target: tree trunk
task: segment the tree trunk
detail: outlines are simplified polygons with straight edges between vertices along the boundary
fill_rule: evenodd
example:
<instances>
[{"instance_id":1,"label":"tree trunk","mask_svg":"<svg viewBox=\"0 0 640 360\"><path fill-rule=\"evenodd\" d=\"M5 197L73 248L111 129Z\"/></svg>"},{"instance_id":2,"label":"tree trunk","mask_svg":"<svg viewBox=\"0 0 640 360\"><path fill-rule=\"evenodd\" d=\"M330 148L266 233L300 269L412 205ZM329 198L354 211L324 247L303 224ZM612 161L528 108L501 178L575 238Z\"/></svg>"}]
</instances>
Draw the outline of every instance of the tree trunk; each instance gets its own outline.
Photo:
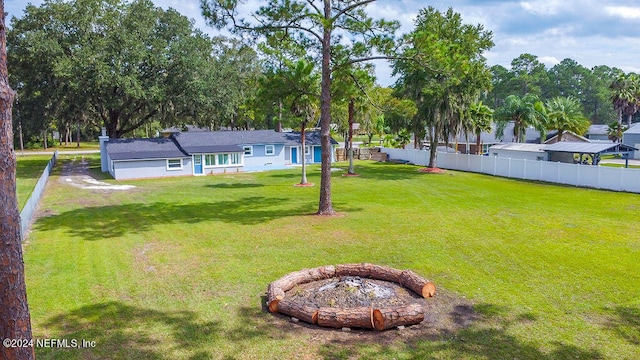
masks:
<instances>
[{"instance_id":1,"label":"tree trunk","mask_svg":"<svg viewBox=\"0 0 640 360\"><path fill-rule=\"evenodd\" d=\"M22 154L24 154L24 146L23 135L21 122L19 122L19 131L20 149Z\"/></svg>"},{"instance_id":2,"label":"tree trunk","mask_svg":"<svg viewBox=\"0 0 640 360\"><path fill-rule=\"evenodd\" d=\"M403 307L376 309L373 312L373 322L375 330L384 330L402 325L412 325L420 323L424 320L424 313L422 307L418 304L411 304Z\"/></svg>"},{"instance_id":3,"label":"tree trunk","mask_svg":"<svg viewBox=\"0 0 640 360\"><path fill-rule=\"evenodd\" d=\"M279 100L278 103L278 121L276 131L278 132L282 132L282 121L283 105L282 100Z\"/></svg>"},{"instance_id":4,"label":"tree trunk","mask_svg":"<svg viewBox=\"0 0 640 360\"><path fill-rule=\"evenodd\" d=\"M348 153L349 159L349 165L348 174L355 174L353 163L353 128L354 118L355 106L353 97L351 98L348 106L348 123L349 127L348 132L348 143L349 149Z\"/></svg>"},{"instance_id":5,"label":"tree trunk","mask_svg":"<svg viewBox=\"0 0 640 360\"><path fill-rule=\"evenodd\" d=\"M428 167L431 168L437 168L437 153L439 128L437 126L433 127L432 132L430 135L430 154Z\"/></svg>"},{"instance_id":6,"label":"tree trunk","mask_svg":"<svg viewBox=\"0 0 640 360\"><path fill-rule=\"evenodd\" d=\"M15 94L9 85L8 78L6 48L6 35L4 1L0 1L0 202L2 206L0 210L0 339L32 339L30 316L27 299L20 229L20 218L16 194L16 156L13 149L12 112L12 105ZM0 359L34 359L34 347L12 347L0 346Z\"/></svg>"},{"instance_id":7,"label":"tree trunk","mask_svg":"<svg viewBox=\"0 0 640 360\"><path fill-rule=\"evenodd\" d=\"M305 130L306 126L306 121L302 122L301 130L302 160L302 176L300 184L304 185L308 183L306 173L306 158L305 154L306 148Z\"/></svg>"},{"instance_id":8,"label":"tree trunk","mask_svg":"<svg viewBox=\"0 0 640 360\"><path fill-rule=\"evenodd\" d=\"M317 319L318 326L337 328L347 327L352 328L357 328L372 329L374 325L372 316L373 312L373 308L369 307L345 308L335 308L323 307L318 310Z\"/></svg>"},{"instance_id":9,"label":"tree trunk","mask_svg":"<svg viewBox=\"0 0 640 360\"><path fill-rule=\"evenodd\" d=\"M80 145L80 122L78 122L76 128L76 138L77 146L79 149Z\"/></svg>"},{"instance_id":10,"label":"tree trunk","mask_svg":"<svg viewBox=\"0 0 640 360\"><path fill-rule=\"evenodd\" d=\"M481 135L480 133L476 133L476 154L479 155L481 154Z\"/></svg>"},{"instance_id":11,"label":"tree trunk","mask_svg":"<svg viewBox=\"0 0 640 360\"><path fill-rule=\"evenodd\" d=\"M331 81L331 70L330 66L331 50L330 46L331 40L331 31L330 24L325 24L324 29L322 43L322 69L321 92L321 113L320 117L322 158L321 165L321 182L318 215L334 215L335 212L332 206L331 191L331 143L330 139ZM331 0L324 0L324 19L328 21L331 17Z\"/></svg>"}]
</instances>

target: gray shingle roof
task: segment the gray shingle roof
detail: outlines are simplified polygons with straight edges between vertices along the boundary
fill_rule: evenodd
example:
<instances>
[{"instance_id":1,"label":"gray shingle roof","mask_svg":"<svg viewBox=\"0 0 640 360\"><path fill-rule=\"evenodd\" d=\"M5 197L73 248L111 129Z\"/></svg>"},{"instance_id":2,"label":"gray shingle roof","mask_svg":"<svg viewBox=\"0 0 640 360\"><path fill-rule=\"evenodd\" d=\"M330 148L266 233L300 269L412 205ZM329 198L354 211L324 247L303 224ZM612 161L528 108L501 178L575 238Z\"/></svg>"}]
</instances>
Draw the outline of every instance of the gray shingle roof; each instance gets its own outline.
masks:
<instances>
[{"instance_id":1,"label":"gray shingle roof","mask_svg":"<svg viewBox=\"0 0 640 360\"><path fill-rule=\"evenodd\" d=\"M607 131L609 127L608 125L596 124L592 124L587 131L587 135L607 135Z\"/></svg>"},{"instance_id":2,"label":"gray shingle roof","mask_svg":"<svg viewBox=\"0 0 640 360\"><path fill-rule=\"evenodd\" d=\"M108 154L112 160L169 158L185 157L192 154L207 153L242 152L242 145L281 144L288 146L301 145L301 136L299 132L277 132L273 130L253 130L251 131L201 131L176 133L167 138L141 139L111 139L106 144ZM320 131L315 131L306 132L306 145L320 145ZM335 140L331 139L332 144L338 144Z\"/></svg>"},{"instance_id":3,"label":"gray shingle roof","mask_svg":"<svg viewBox=\"0 0 640 360\"><path fill-rule=\"evenodd\" d=\"M142 159L167 158L178 158L188 156L185 152L183 152L171 138L154 138L150 139L111 139L106 144L106 150L112 160Z\"/></svg>"}]
</instances>

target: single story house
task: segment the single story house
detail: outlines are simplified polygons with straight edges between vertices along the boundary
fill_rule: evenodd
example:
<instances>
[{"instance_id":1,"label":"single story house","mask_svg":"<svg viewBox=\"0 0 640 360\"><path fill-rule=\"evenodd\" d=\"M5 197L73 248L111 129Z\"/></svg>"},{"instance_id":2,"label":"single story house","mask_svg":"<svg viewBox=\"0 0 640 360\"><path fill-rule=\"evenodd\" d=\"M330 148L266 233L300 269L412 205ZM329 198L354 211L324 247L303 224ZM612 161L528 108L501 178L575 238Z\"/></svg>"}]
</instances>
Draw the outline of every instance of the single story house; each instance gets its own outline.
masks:
<instances>
[{"instance_id":1,"label":"single story house","mask_svg":"<svg viewBox=\"0 0 640 360\"><path fill-rule=\"evenodd\" d=\"M511 141L515 141L513 134L515 124L511 121L505 125L502 136L498 136L496 123L491 123L491 132L482 132L480 135L480 154L489 154L489 148L495 145L500 144L508 143ZM457 144L457 151L461 153L467 153L476 154L476 135L472 133L464 134L464 133L457 136L451 137L449 142L452 144ZM529 143L536 144L541 142L541 133L531 127L525 128L524 143ZM552 134L548 134L550 137Z\"/></svg>"},{"instance_id":2,"label":"single story house","mask_svg":"<svg viewBox=\"0 0 640 360\"><path fill-rule=\"evenodd\" d=\"M578 142L561 141L550 144L505 143L492 146L489 150L491 156L538 161L545 161L569 163L574 163L577 155L580 162L585 161L585 156L590 156L592 165L597 165L602 155L621 155L624 157L630 157L633 152L638 149L619 143L608 143Z\"/></svg>"},{"instance_id":3,"label":"single story house","mask_svg":"<svg viewBox=\"0 0 640 360\"><path fill-rule=\"evenodd\" d=\"M608 125L598 124L592 124L587 131L586 136L589 140L594 141L592 140L607 141L612 141L609 139L608 130L609 126Z\"/></svg>"},{"instance_id":4,"label":"single story house","mask_svg":"<svg viewBox=\"0 0 640 360\"><path fill-rule=\"evenodd\" d=\"M489 148L489 156L517 159L523 159L533 161L548 161L548 155L543 149L548 145L536 143L503 143L494 145Z\"/></svg>"},{"instance_id":5,"label":"single story house","mask_svg":"<svg viewBox=\"0 0 640 360\"><path fill-rule=\"evenodd\" d=\"M301 134L294 132L277 132L273 130L253 130L251 131L212 131L176 132L166 137L135 139L110 139L106 136L100 136L100 147L102 171L108 172L117 180L191 175L195 176L219 173L281 169L301 163L321 163L320 131L306 132L304 150L301 145ZM335 158L336 141L331 139L332 147L331 154L332 162Z\"/></svg>"}]
</instances>

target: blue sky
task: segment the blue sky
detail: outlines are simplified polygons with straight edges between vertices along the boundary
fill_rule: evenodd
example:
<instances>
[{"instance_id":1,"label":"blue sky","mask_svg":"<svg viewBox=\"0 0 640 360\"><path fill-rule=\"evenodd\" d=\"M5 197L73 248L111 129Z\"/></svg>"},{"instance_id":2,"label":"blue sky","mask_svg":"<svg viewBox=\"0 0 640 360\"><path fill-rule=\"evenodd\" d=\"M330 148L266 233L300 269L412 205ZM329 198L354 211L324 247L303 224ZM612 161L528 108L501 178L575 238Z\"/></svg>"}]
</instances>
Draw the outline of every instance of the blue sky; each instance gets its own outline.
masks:
<instances>
[{"instance_id":1,"label":"blue sky","mask_svg":"<svg viewBox=\"0 0 640 360\"><path fill-rule=\"evenodd\" d=\"M575 1L559 0L514 1L504 0L459 0L437 1L399 0L379 0L366 8L372 17L399 20L402 25L400 32L411 31L416 14L420 8L432 6L444 12L450 7L462 15L463 21L470 24L482 24L486 30L492 31L495 45L486 55L489 65L498 64L509 68L512 60L525 52L536 55L547 67L551 67L566 58L570 58L587 67L602 65L619 68L626 72L640 72L640 0L579 0ZM217 30L207 27L200 13L199 0L153 0L156 5L165 8L172 7L195 21L195 26L212 35L218 34ZM26 5L24 0L5 0L5 10L11 15L21 16ZM376 62L378 82L384 85L392 84L389 67L383 62ZM246 5L253 8L266 1L246 0ZM40 5L42 0L31 0L32 5Z\"/></svg>"}]
</instances>

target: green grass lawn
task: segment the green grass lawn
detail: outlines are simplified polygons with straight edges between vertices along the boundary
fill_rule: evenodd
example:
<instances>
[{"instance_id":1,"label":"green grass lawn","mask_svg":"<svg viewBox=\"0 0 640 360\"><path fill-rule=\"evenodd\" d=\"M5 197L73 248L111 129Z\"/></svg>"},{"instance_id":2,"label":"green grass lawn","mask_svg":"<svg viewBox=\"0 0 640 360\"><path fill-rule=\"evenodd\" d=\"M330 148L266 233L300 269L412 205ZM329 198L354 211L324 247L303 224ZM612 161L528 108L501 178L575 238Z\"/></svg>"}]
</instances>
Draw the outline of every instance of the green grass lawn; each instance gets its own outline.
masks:
<instances>
[{"instance_id":1,"label":"green grass lawn","mask_svg":"<svg viewBox=\"0 0 640 360\"><path fill-rule=\"evenodd\" d=\"M625 167L625 165L624 164L608 163L602 163L599 165L603 166L614 167ZM628 165L628 168L640 168L640 166L638 165Z\"/></svg>"},{"instance_id":2,"label":"green grass lawn","mask_svg":"<svg viewBox=\"0 0 640 360\"><path fill-rule=\"evenodd\" d=\"M137 186L126 192L74 189L52 176L40 207L43 216L34 224L25 253L28 293L35 338L82 339L96 341L96 348L78 349L36 348L38 359L533 359L635 359L640 352L640 239L636 217L640 204L639 195L549 185L450 171L444 174L424 174L407 165L356 162L359 178L333 176L333 203L340 216L316 217L319 186L298 189L299 170L117 182ZM453 297L472 303L476 315L453 332L435 328L429 336L411 336L411 329L387 331L381 341L373 332L317 330L265 312L262 307L267 284L289 272L304 268L351 262L370 262L414 271L434 281L439 290L433 302ZM319 170L311 165L308 180L319 185ZM454 313L431 314L457 321ZM92 171L99 171L97 156Z\"/></svg>"},{"instance_id":3,"label":"green grass lawn","mask_svg":"<svg viewBox=\"0 0 640 360\"><path fill-rule=\"evenodd\" d=\"M29 198L37 182L41 176L48 163L52 156L50 155L32 155L28 156L17 156L16 179L16 190L19 208L22 209Z\"/></svg>"}]
</instances>

